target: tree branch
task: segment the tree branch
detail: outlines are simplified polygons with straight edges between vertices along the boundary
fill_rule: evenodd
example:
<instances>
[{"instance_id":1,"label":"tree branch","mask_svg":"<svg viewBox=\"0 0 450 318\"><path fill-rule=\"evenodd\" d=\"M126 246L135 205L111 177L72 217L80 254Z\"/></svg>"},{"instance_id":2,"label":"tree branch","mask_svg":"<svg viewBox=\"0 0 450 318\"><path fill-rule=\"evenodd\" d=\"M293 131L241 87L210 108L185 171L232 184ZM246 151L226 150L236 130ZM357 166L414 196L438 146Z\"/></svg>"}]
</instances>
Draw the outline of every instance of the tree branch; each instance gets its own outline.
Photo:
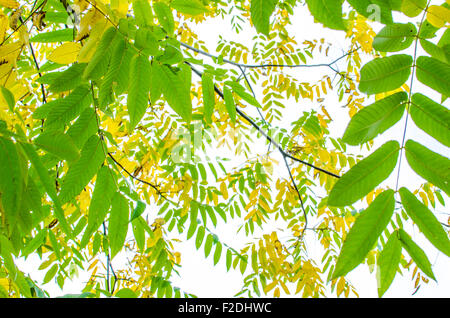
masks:
<instances>
[{"instance_id":1,"label":"tree branch","mask_svg":"<svg viewBox=\"0 0 450 318\"><path fill-rule=\"evenodd\" d=\"M108 156L112 159L114 163L118 166L127 174L133 179L141 183L148 185L154 189L159 196L172 203L174 203L164 195L164 193L159 190L158 186L155 185L147 181L141 179L135 176L119 163L113 156L110 152L107 152Z\"/></svg>"},{"instance_id":2,"label":"tree branch","mask_svg":"<svg viewBox=\"0 0 450 318\"><path fill-rule=\"evenodd\" d=\"M327 67L339 75L344 76L344 75L332 66L336 63L347 56L352 54L360 49L360 45L358 47L346 53L338 58L334 60L329 63L309 64L295 64L291 65L287 64L247 64L239 63L226 59L222 59L222 61L228 64L233 65L238 67L251 68L277 68L275 67L284 68L306 68L323 67ZM180 45L188 49L200 54L207 56L213 59L218 59L218 57L202 50L198 49L180 41Z\"/></svg>"}]
</instances>

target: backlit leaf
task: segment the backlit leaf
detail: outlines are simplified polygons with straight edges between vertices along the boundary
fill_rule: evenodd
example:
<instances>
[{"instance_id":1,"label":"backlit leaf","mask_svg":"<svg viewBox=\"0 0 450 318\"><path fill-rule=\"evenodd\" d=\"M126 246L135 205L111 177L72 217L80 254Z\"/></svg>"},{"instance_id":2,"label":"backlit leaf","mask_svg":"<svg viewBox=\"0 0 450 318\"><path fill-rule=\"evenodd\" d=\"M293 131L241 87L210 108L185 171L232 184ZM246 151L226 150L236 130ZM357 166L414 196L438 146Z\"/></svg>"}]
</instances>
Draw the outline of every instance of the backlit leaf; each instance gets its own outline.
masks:
<instances>
[{"instance_id":1,"label":"backlit leaf","mask_svg":"<svg viewBox=\"0 0 450 318\"><path fill-rule=\"evenodd\" d=\"M356 145L361 144L370 140L382 133L399 121L403 115L408 97L407 92L399 92L376 102L360 110L357 114L353 116L343 136L343 141L351 145Z\"/></svg>"},{"instance_id":2,"label":"backlit leaf","mask_svg":"<svg viewBox=\"0 0 450 318\"><path fill-rule=\"evenodd\" d=\"M402 245L416 264L426 275L436 281L434 274L432 270L430 261L425 253L411 238L403 229L399 229L399 238L402 244Z\"/></svg>"},{"instance_id":3,"label":"backlit leaf","mask_svg":"<svg viewBox=\"0 0 450 318\"><path fill-rule=\"evenodd\" d=\"M115 39L119 36L116 27L109 27L104 33L95 51L95 52L84 71L83 76L86 79L97 79L101 77L106 73L112 49L114 47Z\"/></svg>"},{"instance_id":4,"label":"backlit leaf","mask_svg":"<svg viewBox=\"0 0 450 318\"><path fill-rule=\"evenodd\" d=\"M278 1L276 0L251 0L250 13L252 21L257 31L267 36L269 35L270 27L270 18L275 9L276 5Z\"/></svg>"},{"instance_id":5,"label":"backlit leaf","mask_svg":"<svg viewBox=\"0 0 450 318\"><path fill-rule=\"evenodd\" d=\"M343 206L352 204L366 195L376 187L380 183L388 177L396 166L400 148L398 141L388 141L366 158L362 160L355 165L336 182L329 195L328 201L328 205L333 206Z\"/></svg>"},{"instance_id":6,"label":"backlit leaf","mask_svg":"<svg viewBox=\"0 0 450 318\"><path fill-rule=\"evenodd\" d=\"M68 202L81 192L93 177L97 174L98 170L105 159L105 155L102 143L104 142L97 136L91 136L82 148L80 158L70 166L68 171L62 181L61 190L59 197L62 203Z\"/></svg>"},{"instance_id":7,"label":"backlit leaf","mask_svg":"<svg viewBox=\"0 0 450 318\"><path fill-rule=\"evenodd\" d=\"M203 95L204 109L204 113L205 119L207 123L211 123L211 117L214 111L215 102L215 98L214 85L212 76L208 73L203 73L202 78L202 89Z\"/></svg>"},{"instance_id":8,"label":"backlit leaf","mask_svg":"<svg viewBox=\"0 0 450 318\"><path fill-rule=\"evenodd\" d=\"M450 257L450 241L446 232L434 214L407 189L403 187L399 191L404 209L409 216L419 228L419 229L430 242L439 250Z\"/></svg>"},{"instance_id":9,"label":"backlit leaf","mask_svg":"<svg viewBox=\"0 0 450 318\"><path fill-rule=\"evenodd\" d=\"M405 144L405 152L406 158L411 168L419 175L428 181L440 188L450 196L450 160L447 158L430 150L419 143L409 139Z\"/></svg>"},{"instance_id":10,"label":"backlit leaf","mask_svg":"<svg viewBox=\"0 0 450 318\"><path fill-rule=\"evenodd\" d=\"M361 78L359 88L362 92L369 94L376 94L395 90L405 83L410 76L413 59L410 55L402 54L398 54L373 60L364 65L361 70Z\"/></svg>"},{"instance_id":11,"label":"backlit leaf","mask_svg":"<svg viewBox=\"0 0 450 318\"><path fill-rule=\"evenodd\" d=\"M49 60L56 63L61 64L69 64L75 62L77 59L78 54L82 46L78 43L70 42L66 42L60 46L55 49L48 57Z\"/></svg>"},{"instance_id":12,"label":"backlit leaf","mask_svg":"<svg viewBox=\"0 0 450 318\"><path fill-rule=\"evenodd\" d=\"M80 156L78 148L75 145L71 137L59 131L47 131L42 133L35 139L34 143L39 147L63 159L70 161L76 161Z\"/></svg>"},{"instance_id":13,"label":"backlit leaf","mask_svg":"<svg viewBox=\"0 0 450 318\"><path fill-rule=\"evenodd\" d=\"M128 112L130 116L130 129L133 130L143 117L149 105L149 100L150 82L152 69L147 57L143 55L137 55L131 60L130 71L132 75L130 78L130 84L127 102Z\"/></svg>"},{"instance_id":14,"label":"backlit leaf","mask_svg":"<svg viewBox=\"0 0 450 318\"><path fill-rule=\"evenodd\" d=\"M108 235L111 253L111 258L114 258L124 245L128 230L129 216L129 207L127 199L123 195L116 191L112 198L111 205L111 209L109 222L108 229Z\"/></svg>"},{"instance_id":15,"label":"backlit leaf","mask_svg":"<svg viewBox=\"0 0 450 318\"><path fill-rule=\"evenodd\" d=\"M396 23L397 24L386 25L375 37L373 43L373 48L376 50L386 52L395 52L403 50L407 48L411 45L414 40L417 33L417 30L413 23L404 24Z\"/></svg>"},{"instance_id":16,"label":"backlit leaf","mask_svg":"<svg viewBox=\"0 0 450 318\"><path fill-rule=\"evenodd\" d=\"M385 229L392 217L395 205L394 190L387 190L377 196L375 200L371 203L367 209L362 212L353 225L347 235L338 258L335 269L333 273L332 280L338 277L346 275L363 261L367 254L374 246L381 234Z\"/></svg>"},{"instance_id":17,"label":"backlit leaf","mask_svg":"<svg viewBox=\"0 0 450 318\"><path fill-rule=\"evenodd\" d=\"M439 141L445 146L450 147L450 111L445 107L435 102L426 96L419 93L417 93L412 96L410 112L411 117L416 125L421 129Z\"/></svg>"},{"instance_id":18,"label":"backlit leaf","mask_svg":"<svg viewBox=\"0 0 450 318\"><path fill-rule=\"evenodd\" d=\"M332 29L341 30L345 30L346 28L344 21L342 17L342 8L343 0L305 0L308 6L311 13L317 21Z\"/></svg>"},{"instance_id":19,"label":"backlit leaf","mask_svg":"<svg viewBox=\"0 0 450 318\"><path fill-rule=\"evenodd\" d=\"M440 61L434 58L425 56L420 56L417 60L416 64L417 74L417 79L424 84L442 94L446 96L450 96L450 65L446 63Z\"/></svg>"},{"instance_id":20,"label":"backlit leaf","mask_svg":"<svg viewBox=\"0 0 450 318\"><path fill-rule=\"evenodd\" d=\"M381 298L388 289L392 283L395 277L401 258L402 247L401 242L398 237L399 235L397 231L394 231L390 236L388 240L380 254L378 258L377 264L378 272L377 278L378 282L378 294Z\"/></svg>"},{"instance_id":21,"label":"backlit leaf","mask_svg":"<svg viewBox=\"0 0 450 318\"><path fill-rule=\"evenodd\" d=\"M206 8L200 0L174 0L170 3L171 7L178 11L189 15L193 15L193 16L202 14L208 11L207 10Z\"/></svg>"}]
</instances>

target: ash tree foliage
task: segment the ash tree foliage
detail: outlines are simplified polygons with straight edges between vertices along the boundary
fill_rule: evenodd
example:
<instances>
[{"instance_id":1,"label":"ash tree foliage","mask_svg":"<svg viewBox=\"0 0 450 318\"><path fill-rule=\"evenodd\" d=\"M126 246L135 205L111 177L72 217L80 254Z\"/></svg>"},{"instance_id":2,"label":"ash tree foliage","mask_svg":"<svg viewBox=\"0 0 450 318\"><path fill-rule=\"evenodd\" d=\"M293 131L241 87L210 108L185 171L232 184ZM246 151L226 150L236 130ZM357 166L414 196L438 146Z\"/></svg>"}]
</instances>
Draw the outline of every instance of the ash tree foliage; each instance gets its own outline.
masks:
<instances>
[{"instance_id":1,"label":"ash tree foliage","mask_svg":"<svg viewBox=\"0 0 450 318\"><path fill-rule=\"evenodd\" d=\"M80 285L80 294L65 297L194 297L191 292L172 283L187 256L180 252L180 242L188 242L205 256L196 260L242 273L242 286L236 295L246 297L296 295L301 297L358 296L358 292L346 276L358 266L368 266L378 281L378 296L384 295L398 274L409 274L413 290L436 278L429 253L415 237L422 235L442 257L450 257L449 224L436 211L444 206L450 191L449 131L450 117L445 101L450 94L450 1L400 0L63 0L0 0L0 295L4 297L48 297L47 284L53 282L63 288L67 280L76 280L79 271L88 271L90 280ZM291 28L296 12L309 13L324 30L324 38L297 40ZM217 43L205 43L196 27L213 20L228 26L235 34L254 34L249 42L216 34ZM20 269L18 259L37 259L43 281ZM331 127L339 108L345 112L347 123L344 135L338 137ZM239 224L231 230L246 238L239 244L228 242L220 229L230 224ZM326 36L329 29L346 37L346 49L340 52ZM416 189L399 177L406 168L423 182ZM311 240L323 247L319 258L310 255L306 242ZM382 134L394 125L401 127L402 135ZM313 78L297 75L310 68L322 77ZM258 155L254 143L265 142L265 151ZM425 139L408 134L416 126ZM292 117L289 104L296 106L298 116ZM333 95L344 107L328 102ZM329 62L313 64L317 56Z\"/></svg>"}]
</instances>

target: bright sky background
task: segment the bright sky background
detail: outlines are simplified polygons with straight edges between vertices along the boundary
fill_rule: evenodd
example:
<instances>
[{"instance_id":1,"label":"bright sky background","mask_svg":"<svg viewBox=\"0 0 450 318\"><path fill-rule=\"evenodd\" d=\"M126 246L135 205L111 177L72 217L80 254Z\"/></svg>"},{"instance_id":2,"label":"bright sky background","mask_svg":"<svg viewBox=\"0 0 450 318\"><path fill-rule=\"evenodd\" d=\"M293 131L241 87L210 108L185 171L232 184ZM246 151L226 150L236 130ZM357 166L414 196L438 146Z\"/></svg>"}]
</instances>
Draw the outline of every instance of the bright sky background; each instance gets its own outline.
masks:
<instances>
[{"instance_id":1,"label":"bright sky background","mask_svg":"<svg viewBox=\"0 0 450 318\"><path fill-rule=\"evenodd\" d=\"M219 264L214 267L211 255L208 259L204 259L203 245L197 252L194 246L194 240L177 245L176 249L182 252L182 267L179 271L181 277L171 279L175 286L201 297L231 297L241 289L243 279L239 271L226 272L224 255ZM413 235L413 239L424 249L432 263L437 282L432 281L423 285L414 296L410 296L414 290L413 283L411 279L412 271L404 271L403 277L398 274L384 297L450 297L450 259L435 249L416 228L408 232ZM315 23L306 8L296 7L296 13L292 18L291 34L300 43L306 39L318 39L325 37L328 42L332 42L333 46L328 57L319 57L310 64L328 62L342 55L348 47L344 32L334 31L326 29ZM253 29L246 30L237 35L231 32L229 23L217 20L205 23L195 28L200 39L204 41L212 54L215 54L215 47L220 35L227 39L249 45L252 37L255 33ZM366 265L360 265L347 276L361 297L377 297L376 269L370 274ZM324 103L334 120L330 128L332 136L341 137L348 123L347 110L341 107L343 103L338 101L337 95L329 92ZM243 247L242 242L248 241L242 234L236 234L237 226L233 226L234 221L227 225L219 218L219 225L214 231L222 241L236 249ZM53 297L69 293L80 293L82 283L87 281L89 275L82 273L72 282L66 281L64 292L53 282L43 286ZM407 138L412 138L428 146L433 150L448 156L449 150L419 130L409 120ZM299 105L289 104L286 110L285 122L279 124L289 130L291 121L300 117L303 111L311 108L318 109L319 105L301 101ZM18 262L19 269L41 282L46 271L36 271L41 261L34 257ZM405 159L403 160L401 172L400 186L407 186L411 189L423 182L408 166ZM405 116L400 122L376 139L374 150L386 141L395 139L401 142ZM296 69L289 72L298 78L319 79L327 73L333 78L331 71L326 68L316 68L312 69ZM307 244L308 252L311 257L317 251L319 263L321 256L321 245L313 239L315 234L309 233ZM422 85L415 81L413 91L420 89L436 101L440 101L440 96L428 89L424 90ZM447 208L437 206L435 213L442 222L446 222L449 213ZM255 150L261 154L265 153L267 147L261 140ZM395 188L396 170L385 183ZM288 178L285 167L281 163L278 172ZM265 233L269 233L276 228L277 224L267 226ZM148 216L150 220L158 217L150 211ZM356 147L349 148L356 154L361 151ZM211 157L219 156L221 151L215 150ZM253 86L260 101L262 95L258 93L258 88ZM115 268L119 268L119 262L115 259L113 263ZM230 164L235 166L243 162L237 161ZM281 157L276 154L275 158L281 162ZM255 231L255 238L262 234ZM211 63L209 59L205 57L204 62ZM185 235L175 237L185 239ZM222 149L224 156L228 153ZM245 112L251 113L248 107ZM193 80L199 80L193 75ZM255 111L252 115L257 116Z\"/></svg>"}]
</instances>

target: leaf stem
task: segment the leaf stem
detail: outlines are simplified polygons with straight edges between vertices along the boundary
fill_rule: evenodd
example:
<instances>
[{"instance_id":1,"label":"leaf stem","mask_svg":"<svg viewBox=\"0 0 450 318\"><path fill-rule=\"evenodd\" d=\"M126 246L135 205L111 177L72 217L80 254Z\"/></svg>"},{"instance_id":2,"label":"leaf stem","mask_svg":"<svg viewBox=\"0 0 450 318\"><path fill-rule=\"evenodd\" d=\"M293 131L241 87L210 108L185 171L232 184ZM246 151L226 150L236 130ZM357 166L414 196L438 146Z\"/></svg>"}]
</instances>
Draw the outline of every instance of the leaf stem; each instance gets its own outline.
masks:
<instances>
[{"instance_id":1,"label":"leaf stem","mask_svg":"<svg viewBox=\"0 0 450 318\"><path fill-rule=\"evenodd\" d=\"M414 53L413 60L411 76L407 105L408 105L405 122L403 132L402 140L400 150L399 163L397 171L397 176L396 181L395 192L398 192L399 183L400 175L402 160L404 149L409 118L409 114L410 110L413 87L416 65L418 46L420 32L422 28L426 13L431 1L429 0L424 10L415 39Z\"/></svg>"}]
</instances>

